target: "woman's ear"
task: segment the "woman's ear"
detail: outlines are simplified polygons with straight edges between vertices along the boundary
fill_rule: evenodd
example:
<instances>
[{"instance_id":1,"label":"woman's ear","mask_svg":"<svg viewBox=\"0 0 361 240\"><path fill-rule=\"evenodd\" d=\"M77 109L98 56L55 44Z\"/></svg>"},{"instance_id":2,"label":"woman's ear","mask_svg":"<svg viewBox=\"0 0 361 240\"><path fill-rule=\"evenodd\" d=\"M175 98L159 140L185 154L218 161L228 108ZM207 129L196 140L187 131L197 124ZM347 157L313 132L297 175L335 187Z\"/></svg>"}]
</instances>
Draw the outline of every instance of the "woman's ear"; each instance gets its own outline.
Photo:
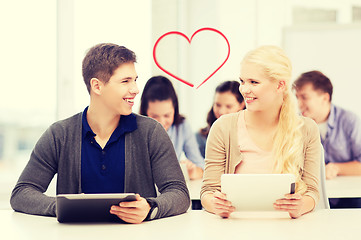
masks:
<instances>
[{"instance_id":1,"label":"woman's ear","mask_svg":"<svg viewBox=\"0 0 361 240\"><path fill-rule=\"evenodd\" d=\"M284 80L280 80L278 83L277 90L284 91L286 87L286 84Z\"/></svg>"},{"instance_id":2,"label":"woman's ear","mask_svg":"<svg viewBox=\"0 0 361 240\"><path fill-rule=\"evenodd\" d=\"M103 84L100 80L96 78L92 78L90 81L91 91L98 95L99 95Z\"/></svg>"}]
</instances>

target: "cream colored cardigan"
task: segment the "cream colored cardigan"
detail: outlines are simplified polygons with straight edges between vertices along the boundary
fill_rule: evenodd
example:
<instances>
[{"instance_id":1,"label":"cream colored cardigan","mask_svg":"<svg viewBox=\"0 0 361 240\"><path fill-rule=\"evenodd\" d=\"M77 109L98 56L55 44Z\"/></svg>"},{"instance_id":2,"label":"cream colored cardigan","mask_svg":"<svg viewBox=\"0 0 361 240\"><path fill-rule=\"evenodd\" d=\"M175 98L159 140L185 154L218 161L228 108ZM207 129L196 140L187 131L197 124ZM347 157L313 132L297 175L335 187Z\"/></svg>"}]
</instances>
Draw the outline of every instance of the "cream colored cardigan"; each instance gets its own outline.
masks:
<instances>
[{"instance_id":1,"label":"cream colored cardigan","mask_svg":"<svg viewBox=\"0 0 361 240\"><path fill-rule=\"evenodd\" d=\"M205 168L201 192L201 198L205 195L217 191L221 191L221 175L225 173L234 173L237 165L241 162L243 157L238 148L237 137L237 122L240 112L224 115L217 120L212 126L209 135L207 139L205 159ZM305 194L313 198L317 204L319 197L319 191L318 191L320 171L321 146L319 130L315 122L308 118L304 118L304 124L302 129L303 135L304 147L303 151L304 157L304 161L302 175L301 177L307 186L307 189Z\"/></svg>"}]
</instances>

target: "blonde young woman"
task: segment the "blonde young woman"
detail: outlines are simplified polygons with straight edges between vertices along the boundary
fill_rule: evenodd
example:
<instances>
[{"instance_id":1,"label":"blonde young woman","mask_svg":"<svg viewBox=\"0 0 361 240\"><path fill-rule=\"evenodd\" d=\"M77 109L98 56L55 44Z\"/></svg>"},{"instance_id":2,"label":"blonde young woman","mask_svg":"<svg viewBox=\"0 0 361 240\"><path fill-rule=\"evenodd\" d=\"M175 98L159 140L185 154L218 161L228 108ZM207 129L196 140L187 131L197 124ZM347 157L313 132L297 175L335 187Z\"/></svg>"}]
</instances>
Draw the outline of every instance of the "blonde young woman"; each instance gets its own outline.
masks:
<instances>
[{"instance_id":1,"label":"blonde young woman","mask_svg":"<svg viewBox=\"0 0 361 240\"><path fill-rule=\"evenodd\" d=\"M206 163L201 194L202 205L208 211L224 217L229 217L234 208L220 188L220 178L223 173L293 173L297 178L295 194L287 194L281 199L277 200L273 205L276 210L288 212L291 218L296 218L313 210L319 199L318 189L321 147L319 134L317 126L313 120L298 115L296 99L291 91L291 63L283 50L275 46L262 46L248 53L244 58L241 64L240 83L240 91L246 101L246 109L236 113L222 116L213 124L208 137L205 159Z\"/></svg>"}]
</instances>

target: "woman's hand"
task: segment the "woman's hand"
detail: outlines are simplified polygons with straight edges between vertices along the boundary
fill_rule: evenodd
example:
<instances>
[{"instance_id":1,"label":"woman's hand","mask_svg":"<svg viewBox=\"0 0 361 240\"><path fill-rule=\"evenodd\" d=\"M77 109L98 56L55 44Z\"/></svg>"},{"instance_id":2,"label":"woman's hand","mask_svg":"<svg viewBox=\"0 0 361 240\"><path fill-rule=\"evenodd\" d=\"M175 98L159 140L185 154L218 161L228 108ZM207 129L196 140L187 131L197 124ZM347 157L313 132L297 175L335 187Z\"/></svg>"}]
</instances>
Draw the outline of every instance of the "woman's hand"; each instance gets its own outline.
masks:
<instances>
[{"instance_id":1,"label":"woman's hand","mask_svg":"<svg viewBox=\"0 0 361 240\"><path fill-rule=\"evenodd\" d=\"M233 211L234 213L235 208L232 206L231 202L226 199L226 195L222 193L217 191L218 192L214 192L212 201L214 210L214 213L224 218L228 218Z\"/></svg>"},{"instance_id":2,"label":"woman's hand","mask_svg":"<svg viewBox=\"0 0 361 240\"><path fill-rule=\"evenodd\" d=\"M333 163L328 163L325 167L325 171L326 179L332 179L336 177L337 175L338 177L339 170L340 170L337 164Z\"/></svg>"},{"instance_id":3,"label":"woman's hand","mask_svg":"<svg viewBox=\"0 0 361 240\"><path fill-rule=\"evenodd\" d=\"M145 198L140 197L140 195L136 193L136 199L135 201L127 202L120 202L119 205L113 205L111 208L110 213L116 215L122 220L129 223L140 223L144 221L144 220L147 216L150 210L150 206L146 200Z\"/></svg>"},{"instance_id":4,"label":"woman's hand","mask_svg":"<svg viewBox=\"0 0 361 240\"><path fill-rule=\"evenodd\" d=\"M203 177L203 170L199 167L197 167L194 163L187 159L186 160L182 160L181 163L185 164L186 167L188 172L189 178L192 180L199 179Z\"/></svg>"},{"instance_id":5,"label":"woman's hand","mask_svg":"<svg viewBox=\"0 0 361 240\"><path fill-rule=\"evenodd\" d=\"M276 200L274 204L274 208L277 210L283 211L287 211L292 218L297 218L304 214L305 213L311 211L314 207L314 201L311 197L307 196L303 196L298 193L294 193L296 194L286 194L284 198Z\"/></svg>"}]
</instances>

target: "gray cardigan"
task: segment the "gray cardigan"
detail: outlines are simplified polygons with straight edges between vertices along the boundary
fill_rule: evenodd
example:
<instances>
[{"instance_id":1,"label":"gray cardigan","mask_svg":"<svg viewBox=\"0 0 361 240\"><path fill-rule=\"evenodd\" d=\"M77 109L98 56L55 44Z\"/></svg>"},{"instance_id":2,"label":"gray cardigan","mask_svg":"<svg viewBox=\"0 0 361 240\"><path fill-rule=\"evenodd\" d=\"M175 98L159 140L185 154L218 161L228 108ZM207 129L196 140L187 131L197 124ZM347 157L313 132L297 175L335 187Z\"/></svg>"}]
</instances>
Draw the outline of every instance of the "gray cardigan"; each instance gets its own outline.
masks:
<instances>
[{"instance_id":1,"label":"gray cardigan","mask_svg":"<svg viewBox=\"0 0 361 240\"><path fill-rule=\"evenodd\" d=\"M57 174L57 194L70 194L81 193L81 150L82 128L82 113L78 113L72 117L55 123L49 127L36 144L29 161L22 173L12 193L10 201L12 208L17 211L32 214L41 215L56 216L56 198L47 196L44 193L55 174ZM138 127L135 131L125 134L125 182L124 191L136 193L150 201L155 201L158 206L158 212L155 218L165 217L180 214L186 212L190 204L189 193L171 141L163 127L153 119L135 114ZM157 195L155 184L161 194Z\"/></svg>"}]
</instances>

